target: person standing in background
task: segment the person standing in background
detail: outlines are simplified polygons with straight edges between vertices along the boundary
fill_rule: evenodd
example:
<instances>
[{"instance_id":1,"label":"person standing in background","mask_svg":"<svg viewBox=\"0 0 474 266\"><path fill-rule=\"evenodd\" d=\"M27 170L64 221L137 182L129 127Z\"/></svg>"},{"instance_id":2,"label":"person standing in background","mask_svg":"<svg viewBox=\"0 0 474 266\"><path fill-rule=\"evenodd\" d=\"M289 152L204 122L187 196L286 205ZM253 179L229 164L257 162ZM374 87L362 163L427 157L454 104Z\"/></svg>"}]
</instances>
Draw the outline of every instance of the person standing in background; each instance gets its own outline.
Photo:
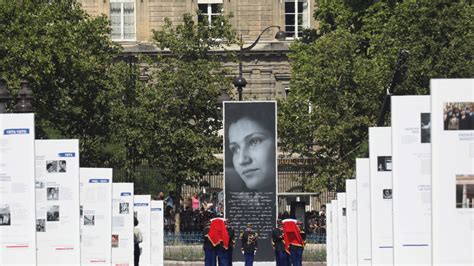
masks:
<instances>
[{"instance_id":1,"label":"person standing in background","mask_svg":"<svg viewBox=\"0 0 474 266\"><path fill-rule=\"evenodd\" d=\"M134 266L139 266L139 261L141 253L141 249L140 244L141 243L143 242L143 238L142 234L140 230L137 226L138 226L139 222L136 216L134 218Z\"/></svg>"},{"instance_id":2,"label":"person standing in background","mask_svg":"<svg viewBox=\"0 0 474 266\"><path fill-rule=\"evenodd\" d=\"M199 210L200 205L200 201L198 195L198 193L194 193L192 197L191 198L192 209L193 211L198 210Z\"/></svg>"}]
</instances>

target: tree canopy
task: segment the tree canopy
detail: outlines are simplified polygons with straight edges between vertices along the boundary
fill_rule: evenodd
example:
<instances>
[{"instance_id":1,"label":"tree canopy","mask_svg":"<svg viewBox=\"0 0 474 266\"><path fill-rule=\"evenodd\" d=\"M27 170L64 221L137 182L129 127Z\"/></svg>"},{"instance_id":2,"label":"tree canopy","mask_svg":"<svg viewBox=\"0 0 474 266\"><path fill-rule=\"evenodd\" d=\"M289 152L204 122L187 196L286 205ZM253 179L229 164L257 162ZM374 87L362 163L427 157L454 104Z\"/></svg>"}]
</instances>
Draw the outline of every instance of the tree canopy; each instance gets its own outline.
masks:
<instances>
[{"instance_id":1,"label":"tree canopy","mask_svg":"<svg viewBox=\"0 0 474 266\"><path fill-rule=\"evenodd\" d=\"M104 148L111 138L110 108L107 96L121 77L112 75L113 61L121 49L111 41L109 35L110 31L108 19L104 16L93 18L86 14L75 0L63 1L0 1L0 76L7 79L11 93L15 95L19 87L20 79L27 78L34 93L34 103L37 138L79 138L81 147L81 166L108 166L111 155L106 153Z\"/></svg>"},{"instance_id":2,"label":"tree canopy","mask_svg":"<svg viewBox=\"0 0 474 266\"><path fill-rule=\"evenodd\" d=\"M467 1L358 1L337 0L333 1L318 1L315 16L320 23L314 42L298 41L291 46L291 64L292 68L291 91L288 99L280 103L279 135L281 139L281 147L284 151L315 159L316 163L307 179L307 189L318 190L327 188L339 190L343 189L345 179L354 176L355 158L367 156L368 126L375 126L386 91L385 90L392 77L397 57L401 48L409 51L406 77L394 91L394 95L406 95L429 94L429 80L433 78L465 78L472 77L474 73L473 54L474 48L473 21L474 7Z\"/></svg>"}]
</instances>

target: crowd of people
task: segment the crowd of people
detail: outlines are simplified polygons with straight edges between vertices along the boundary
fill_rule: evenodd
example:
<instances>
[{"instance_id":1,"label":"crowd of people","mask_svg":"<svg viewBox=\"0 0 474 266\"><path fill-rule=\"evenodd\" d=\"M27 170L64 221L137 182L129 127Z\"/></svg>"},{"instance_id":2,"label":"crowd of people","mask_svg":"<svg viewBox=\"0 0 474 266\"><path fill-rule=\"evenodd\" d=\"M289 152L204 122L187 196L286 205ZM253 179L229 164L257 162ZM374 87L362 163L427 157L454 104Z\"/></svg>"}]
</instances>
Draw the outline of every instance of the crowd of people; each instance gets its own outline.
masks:
<instances>
[{"instance_id":1,"label":"crowd of people","mask_svg":"<svg viewBox=\"0 0 474 266\"><path fill-rule=\"evenodd\" d=\"M474 102L469 103L447 103L444 109L444 130L474 130Z\"/></svg>"},{"instance_id":2,"label":"crowd of people","mask_svg":"<svg viewBox=\"0 0 474 266\"><path fill-rule=\"evenodd\" d=\"M223 208L217 200L217 195L200 195L196 193L184 200L181 199L180 232L188 233L195 232L200 232L204 226L205 222L209 220L211 215L219 216L223 216ZM305 222L305 230L308 235L315 235L323 237L326 235L326 206L322 205L319 211L314 210L306 212L304 220ZM165 201L165 210L164 219L165 231L171 233L175 231L175 216L176 212L174 203L176 199L173 192L170 192L166 198L163 193L160 193L156 199ZM290 214L288 212L278 213L278 219L282 220L290 218Z\"/></svg>"}]
</instances>

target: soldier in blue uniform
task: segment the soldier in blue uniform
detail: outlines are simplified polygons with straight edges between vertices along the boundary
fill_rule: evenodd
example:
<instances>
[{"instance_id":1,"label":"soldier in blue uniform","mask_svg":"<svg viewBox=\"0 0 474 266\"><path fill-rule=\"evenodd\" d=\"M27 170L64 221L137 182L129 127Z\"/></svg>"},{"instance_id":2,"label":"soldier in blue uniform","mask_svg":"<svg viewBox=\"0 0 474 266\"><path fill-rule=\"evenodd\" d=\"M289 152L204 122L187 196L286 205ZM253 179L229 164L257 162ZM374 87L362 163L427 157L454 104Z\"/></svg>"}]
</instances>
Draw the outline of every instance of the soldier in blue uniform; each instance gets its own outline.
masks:
<instances>
[{"instance_id":1,"label":"soldier in blue uniform","mask_svg":"<svg viewBox=\"0 0 474 266\"><path fill-rule=\"evenodd\" d=\"M233 258L233 250L235 246L235 233L233 228L229 220L226 220L226 226L229 237L229 243L227 252L228 256L228 262L230 266L232 266Z\"/></svg>"},{"instance_id":2,"label":"soldier in blue uniform","mask_svg":"<svg viewBox=\"0 0 474 266\"><path fill-rule=\"evenodd\" d=\"M209 231L210 227L210 223L208 220L205 224L203 231L203 236L204 242L203 247L205 255L205 266L216 266L216 252L215 248L209 239L208 236Z\"/></svg>"},{"instance_id":3,"label":"soldier in blue uniform","mask_svg":"<svg viewBox=\"0 0 474 266\"><path fill-rule=\"evenodd\" d=\"M241 249L245 259L245 266L252 266L253 264L254 257L256 253L258 246L257 242L258 240L258 234L252 230L251 224L247 224L247 226L246 230L242 233L240 237L242 246Z\"/></svg>"},{"instance_id":4,"label":"soldier in blue uniform","mask_svg":"<svg viewBox=\"0 0 474 266\"><path fill-rule=\"evenodd\" d=\"M285 250L284 238L284 234L282 226L281 221L277 221L277 227L275 227L272 231L272 243L275 254L276 266L289 266L290 264L289 255Z\"/></svg>"}]
</instances>

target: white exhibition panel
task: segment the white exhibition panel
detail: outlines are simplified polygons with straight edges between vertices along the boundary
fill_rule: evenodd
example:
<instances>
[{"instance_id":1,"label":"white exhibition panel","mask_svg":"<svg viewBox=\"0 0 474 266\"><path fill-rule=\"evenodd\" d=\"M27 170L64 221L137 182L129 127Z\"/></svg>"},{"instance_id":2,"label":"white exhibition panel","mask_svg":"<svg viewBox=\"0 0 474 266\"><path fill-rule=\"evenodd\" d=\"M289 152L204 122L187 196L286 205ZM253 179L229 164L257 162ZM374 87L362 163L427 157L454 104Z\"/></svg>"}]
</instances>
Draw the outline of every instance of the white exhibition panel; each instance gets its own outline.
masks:
<instances>
[{"instance_id":1,"label":"white exhibition panel","mask_svg":"<svg viewBox=\"0 0 474 266\"><path fill-rule=\"evenodd\" d=\"M346 215L347 223L347 265L357 265L357 210L356 179L346 179L346 203L347 217Z\"/></svg>"},{"instance_id":2,"label":"white exhibition panel","mask_svg":"<svg viewBox=\"0 0 474 266\"><path fill-rule=\"evenodd\" d=\"M346 211L347 213L346 204L346 193L337 193L337 203L338 205L337 209L338 229L338 236L339 240L338 245L339 265L347 265L347 226Z\"/></svg>"},{"instance_id":3,"label":"white exhibition panel","mask_svg":"<svg viewBox=\"0 0 474 266\"><path fill-rule=\"evenodd\" d=\"M458 119L443 120L448 117L455 118L449 111L453 107L465 110L465 107L470 107L474 112L474 79L436 79L431 81L431 107L432 129L432 239L433 265L474 265L474 133L472 123L470 129L463 128L461 114ZM474 123L474 117L470 117L470 122Z\"/></svg>"},{"instance_id":4,"label":"white exhibition panel","mask_svg":"<svg viewBox=\"0 0 474 266\"><path fill-rule=\"evenodd\" d=\"M37 265L80 265L80 217L79 208L80 204L79 179L79 140L35 140L35 163L36 167L35 171L36 179L35 183L36 193L36 226L37 248Z\"/></svg>"},{"instance_id":5,"label":"white exhibition panel","mask_svg":"<svg viewBox=\"0 0 474 266\"><path fill-rule=\"evenodd\" d=\"M0 114L0 265L20 264L25 265L34 265L36 261L35 202L35 167L34 162L35 150L34 141L35 135L33 114Z\"/></svg>"},{"instance_id":6,"label":"white exhibition panel","mask_svg":"<svg viewBox=\"0 0 474 266\"><path fill-rule=\"evenodd\" d=\"M142 252L140 256L139 265L149 266L151 263L151 203L151 195L134 195L134 211L139 222L138 226L143 236L143 241L140 245Z\"/></svg>"},{"instance_id":7,"label":"white exhibition panel","mask_svg":"<svg viewBox=\"0 0 474 266\"><path fill-rule=\"evenodd\" d=\"M152 249L151 258L151 266L164 266L164 205L163 201L152 200L151 203L151 251Z\"/></svg>"},{"instance_id":8,"label":"white exhibition panel","mask_svg":"<svg viewBox=\"0 0 474 266\"><path fill-rule=\"evenodd\" d=\"M372 256L371 253L371 218L370 195L370 163L368 158L356 158L356 175L357 219L357 235L361 237L357 237L357 259L359 265L371 265Z\"/></svg>"},{"instance_id":9,"label":"white exhibition panel","mask_svg":"<svg viewBox=\"0 0 474 266\"><path fill-rule=\"evenodd\" d=\"M338 266L339 264L339 249L338 220L338 202L337 200L333 200L331 201L332 213L332 230L333 234L332 241L333 264L334 266Z\"/></svg>"},{"instance_id":10,"label":"white exhibition panel","mask_svg":"<svg viewBox=\"0 0 474 266\"><path fill-rule=\"evenodd\" d=\"M111 259L112 207L112 169L108 168L80 168L80 200L81 204L80 209L81 219L81 265L111 265Z\"/></svg>"},{"instance_id":11,"label":"white exhibition panel","mask_svg":"<svg viewBox=\"0 0 474 266\"><path fill-rule=\"evenodd\" d=\"M372 265L393 265L393 239L392 183L392 179L391 138L391 127L369 127L369 134L370 175L371 215Z\"/></svg>"},{"instance_id":12,"label":"white exhibition panel","mask_svg":"<svg viewBox=\"0 0 474 266\"><path fill-rule=\"evenodd\" d=\"M112 236L111 240L112 254L112 266L134 266L134 236L133 232L134 228L134 183L113 183L112 188Z\"/></svg>"},{"instance_id":13,"label":"white exhibition panel","mask_svg":"<svg viewBox=\"0 0 474 266\"><path fill-rule=\"evenodd\" d=\"M402 192L393 194L393 237L394 265L431 265L431 154L430 135L431 129L430 114L431 110L430 106L431 102L430 96L391 96L392 127L393 191Z\"/></svg>"},{"instance_id":14,"label":"white exhibition panel","mask_svg":"<svg viewBox=\"0 0 474 266\"><path fill-rule=\"evenodd\" d=\"M333 243L332 238L333 238L332 223L332 207L331 203L327 203L329 204L326 204L326 262L328 266L332 266L333 264L333 246L332 248Z\"/></svg>"}]
</instances>

